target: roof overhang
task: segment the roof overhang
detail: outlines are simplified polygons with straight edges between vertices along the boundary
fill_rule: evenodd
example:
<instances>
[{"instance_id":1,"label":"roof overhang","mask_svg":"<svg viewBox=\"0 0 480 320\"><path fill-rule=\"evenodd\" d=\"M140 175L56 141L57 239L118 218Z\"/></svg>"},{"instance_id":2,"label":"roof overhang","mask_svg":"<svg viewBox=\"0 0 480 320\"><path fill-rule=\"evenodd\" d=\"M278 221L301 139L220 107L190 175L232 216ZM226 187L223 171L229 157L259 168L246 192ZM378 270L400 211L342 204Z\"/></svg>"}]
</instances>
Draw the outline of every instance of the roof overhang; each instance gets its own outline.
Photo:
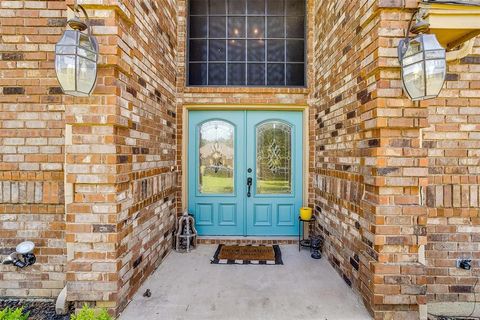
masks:
<instances>
[{"instance_id":1,"label":"roof overhang","mask_svg":"<svg viewBox=\"0 0 480 320\"><path fill-rule=\"evenodd\" d=\"M422 1L419 6L423 13L423 18L429 25L429 33L435 34L441 45L449 51L453 51L457 49L480 34L480 0L462 1L430 1Z\"/></svg>"}]
</instances>

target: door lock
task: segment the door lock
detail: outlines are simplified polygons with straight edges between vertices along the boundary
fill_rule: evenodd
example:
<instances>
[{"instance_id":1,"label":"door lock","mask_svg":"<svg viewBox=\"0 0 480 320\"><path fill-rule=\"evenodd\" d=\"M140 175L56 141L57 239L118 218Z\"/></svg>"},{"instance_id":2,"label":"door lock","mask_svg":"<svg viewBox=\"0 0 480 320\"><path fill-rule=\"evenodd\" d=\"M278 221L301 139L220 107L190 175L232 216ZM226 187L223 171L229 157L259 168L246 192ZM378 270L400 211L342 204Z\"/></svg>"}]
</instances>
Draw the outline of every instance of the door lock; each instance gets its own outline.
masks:
<instances>
[{"instance_id":1,"label":"door lock","mask_svg":"<svg viewBox=\"0 0 480 320\"><path fill-rule=\"evenodd\" d=\"M252 177L248 177L247 180L247 197L251 197L251 188L253 181Z\"/></svg>"}]
</instances>

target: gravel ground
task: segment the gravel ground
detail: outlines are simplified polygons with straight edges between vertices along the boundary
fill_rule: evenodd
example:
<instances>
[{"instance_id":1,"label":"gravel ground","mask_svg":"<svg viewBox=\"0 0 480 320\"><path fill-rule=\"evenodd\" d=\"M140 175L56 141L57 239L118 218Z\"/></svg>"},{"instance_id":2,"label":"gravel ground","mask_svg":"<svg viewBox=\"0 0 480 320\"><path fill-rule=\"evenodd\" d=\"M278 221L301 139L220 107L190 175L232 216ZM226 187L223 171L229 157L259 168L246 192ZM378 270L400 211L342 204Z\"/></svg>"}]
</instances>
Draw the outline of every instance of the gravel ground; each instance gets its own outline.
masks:
<instances>
[{"instance_id":1,"label":"gravel ground","mask_svg":"<svg viewBox=\"0 0 480 320\"><path fill-rule=\"evenodd\" d=\"M69 314L61 316L57 316L55 312L55 302L52 300L20 300L0 299L0 310L6 307L15 308L24 306L24 312L30 312L28 320L68 320L73 309L71 307Z\"/></svg>"}]
</instances>

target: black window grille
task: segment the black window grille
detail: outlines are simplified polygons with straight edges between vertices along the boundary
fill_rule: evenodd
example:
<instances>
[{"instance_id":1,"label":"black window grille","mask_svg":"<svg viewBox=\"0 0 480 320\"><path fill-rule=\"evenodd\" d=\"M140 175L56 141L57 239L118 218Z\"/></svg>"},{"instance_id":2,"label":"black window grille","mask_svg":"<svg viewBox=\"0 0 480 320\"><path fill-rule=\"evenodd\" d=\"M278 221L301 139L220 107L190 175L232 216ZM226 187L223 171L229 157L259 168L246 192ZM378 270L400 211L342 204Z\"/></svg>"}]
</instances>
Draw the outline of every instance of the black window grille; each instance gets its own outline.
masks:
<instances>
[{"instance_id":1,"label":"black window grille","mask_svg":"<svg viewBox=\"0 0 480 320\"><path fill-rule=\"evenodd\" d=\"M189 7L188 78L188 85L195 86L272 86L305 87L305 0L191 0Z\"/></svg>"}]
</instances>

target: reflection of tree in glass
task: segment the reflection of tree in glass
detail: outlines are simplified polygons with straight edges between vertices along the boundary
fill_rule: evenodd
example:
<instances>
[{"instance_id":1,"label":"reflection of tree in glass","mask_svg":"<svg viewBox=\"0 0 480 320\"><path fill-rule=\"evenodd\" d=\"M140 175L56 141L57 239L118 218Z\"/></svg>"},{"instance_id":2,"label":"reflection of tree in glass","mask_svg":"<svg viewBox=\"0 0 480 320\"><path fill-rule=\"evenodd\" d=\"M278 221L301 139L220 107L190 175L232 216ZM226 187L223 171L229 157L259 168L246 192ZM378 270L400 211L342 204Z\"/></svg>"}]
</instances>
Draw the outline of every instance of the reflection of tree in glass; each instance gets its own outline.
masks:
<instances>
[{"instance_id":1,"label":"reflection of tree in glass","mask_svg":"<svg viewBox=\"0 0 480 320\"><path fill-rule=\"evenodd\" d=\"M223 166L222 154L219 146L218 142L216 142L212 145L211 149L212 149L211 157L212 159L211 161L214 167L214 172L217 173L220 167Z\"/></svg>"},{"instance_id":2,"label":"reflection of tree in glass","mask_svg":"<svg viewBox=\"0 0 480 320\"><path fill-rule=\"evenodd\" d=\"M212 120L202 124L200 128L199 161L200 168L199 181L199 188L202 193L229 193L233 192L233 171L234 147L233 137L234 129L232 125L226 122L218 120Z\"/></svg>"}]
</instances>

